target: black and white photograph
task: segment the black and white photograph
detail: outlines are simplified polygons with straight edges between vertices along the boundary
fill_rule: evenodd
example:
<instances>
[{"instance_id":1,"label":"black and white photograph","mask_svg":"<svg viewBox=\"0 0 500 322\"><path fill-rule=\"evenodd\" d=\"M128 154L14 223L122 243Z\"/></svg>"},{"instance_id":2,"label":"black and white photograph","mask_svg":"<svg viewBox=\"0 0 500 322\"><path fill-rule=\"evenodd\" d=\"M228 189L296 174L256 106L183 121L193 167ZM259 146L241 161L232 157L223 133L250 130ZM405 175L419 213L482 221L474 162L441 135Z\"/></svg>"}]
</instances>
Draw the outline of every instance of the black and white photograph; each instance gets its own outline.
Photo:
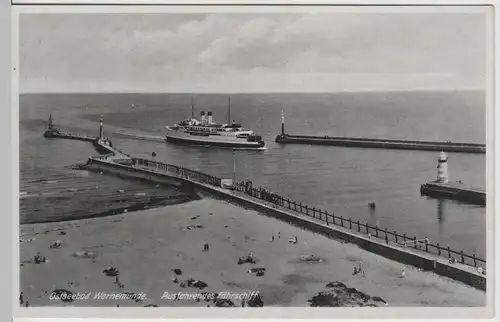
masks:
<instances>
[{"instance_id":1,"label":"black and white photograph","mask_svg":"<svg viewBox=\"0 0 500 322\"><path fill-rule=\"evenodd\" d=\"M486 308L493 248L490 205L490 176L487 161L491 146L488 98L491 94L491 6L310 7L176 6L162 10L89 10L18 10L17 59L19 158L19 287L15 300L21 310L44 307L158 308L168 307L219 308L367 307Z\"/></svg>"}]
</instances>

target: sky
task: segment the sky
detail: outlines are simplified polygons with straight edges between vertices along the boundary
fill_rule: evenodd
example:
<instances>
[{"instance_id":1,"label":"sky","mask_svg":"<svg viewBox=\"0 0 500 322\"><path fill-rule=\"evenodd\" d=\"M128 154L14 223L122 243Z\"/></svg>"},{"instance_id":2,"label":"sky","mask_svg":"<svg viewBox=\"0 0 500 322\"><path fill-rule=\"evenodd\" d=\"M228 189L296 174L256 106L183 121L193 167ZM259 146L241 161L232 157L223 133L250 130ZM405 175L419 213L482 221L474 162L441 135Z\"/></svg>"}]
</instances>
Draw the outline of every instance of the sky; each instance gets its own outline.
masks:
<instances>
[{"instance_id":1,"label":"sky","mask_svg":"<svg viewBox=\"0 0 500 322\"><path fill-rule=\"evenodd\" d=\"M19 19L19 87L22 93L65 92L216 92L222 93L283 92L316 92L484 89L486 61L486 15L482 13L329 13L146 13L44 14L22 13Z\"/></svg>"}]
</instances>

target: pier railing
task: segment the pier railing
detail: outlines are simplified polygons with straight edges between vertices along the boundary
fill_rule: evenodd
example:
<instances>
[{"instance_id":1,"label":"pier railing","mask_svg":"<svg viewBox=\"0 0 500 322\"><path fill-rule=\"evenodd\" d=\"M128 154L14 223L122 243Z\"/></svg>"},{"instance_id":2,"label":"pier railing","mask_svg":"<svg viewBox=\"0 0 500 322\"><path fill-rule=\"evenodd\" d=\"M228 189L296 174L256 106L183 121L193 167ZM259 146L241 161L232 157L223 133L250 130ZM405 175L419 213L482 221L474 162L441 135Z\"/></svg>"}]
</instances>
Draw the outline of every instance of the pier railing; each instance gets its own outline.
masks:
<instances>
[{"instance_id":1,"label":"pier railing","mask_svg":"<svg viewBox=\"0 0 500 322\"><path fill-rule=\"evenodd\" d=\"M480 267L484 275L485 272L486 261L473 254L466 254L463 250L459 251L453 249L448 245L442 245L438 242L435 244L431 243L428 238L419 238L405 234L401 234L396 231L389 231L388 229L371 225L367 222L363 222L346 217L336 215L332 212L309 206L283 197L264 188L253 188L249 182L242 181L234 183L233 187L235 191L243 193L257 199L272 203L276 207L281 207L326 223L328 225L333 225L354 231L361 234L365 234L369 238L377 238L384 241L388 244L393 244L448 258L451 263L457 262L475 267ZM220 188L221 186L221 178L198 171L178 166L141 158L133 158L123 161L135 166L145 168L159 172L165 172L171 175ZM121 160L112 160L120 163ZM105 159L106 155L101 157Z\"/></svg>"},{"instance_id":2,"label":"pier railing","mask_svg":"<svg viewBox=\"0 0 500 322\"><path fill-rule=\"evenodd\" d=\"M403 247L413 248L428 253L444 257L449 259L451 263L458 262L476 267L481 267L483 272L485 271L486 260L477 257L474 252L472 255L465 254L463 250L459 251L451 249L450 245L442 245L438 242L435 244L430 243L429 238L419 238L405 234L401 234L396 231L389 231L388 229L371 225L366 222L355 221L350 218L336 215L332 212L330 212L317 208L308 206L283 197L275 193L270 192L262 188L252 188L245 192L253 197L272 203L277 206L285 208L324 222L328 225L334 225L366 234L370 238L376 238L384 240L387 244L393 243ZM244 187L240 186L235 190L244 191Z\"/></svg>"},{"instance_id":3,"label":"pier railing","mask_svg":"<svg viewBox=\"0 0 500 322\"><path fill-rule=\"evenodd\" d=\"M156 169L157 171L161 171L166 172L175 176L198 182L215 186L220 187L221 183L221 179L217 177L197 171L186 168L164 163L154 161L150 160L137 158L133 158L134 165L149 168Z\"/></svg>"}]
</instances>

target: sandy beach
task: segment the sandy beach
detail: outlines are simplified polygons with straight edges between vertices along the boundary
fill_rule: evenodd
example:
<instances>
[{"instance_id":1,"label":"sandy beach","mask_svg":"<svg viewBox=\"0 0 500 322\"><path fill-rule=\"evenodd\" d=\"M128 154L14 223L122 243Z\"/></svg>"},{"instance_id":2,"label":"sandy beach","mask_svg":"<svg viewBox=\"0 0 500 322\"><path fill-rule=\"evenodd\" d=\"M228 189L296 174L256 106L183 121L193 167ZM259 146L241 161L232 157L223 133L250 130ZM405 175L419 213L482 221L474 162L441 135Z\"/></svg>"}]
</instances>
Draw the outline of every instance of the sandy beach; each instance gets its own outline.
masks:
<instances>
[{"instance_id":1,"label":"sandy beach","mask_svg":"<svg viewBox=\"0 0 500 322\"><path fill-rule=\"evenodd\" d=\"M308 300L319 292L324 291L327 283L337 281L366 294L380 297L390 306L485 306L486 293L461 283L380 257L352 245L330 239L223 201L205 198L191 202L107 217L54 223L21 225L20 232L20 289L30 306L142 306L150 304L161 306L205 306L213 304L203 301L162 299L162 294L180 292L193 293L200 292L193 288L184 288L179 284L191 277L209 285L201 291L214 292L259 292L266 306L310 306ZM88 299L76 300L70 303L49 297L54 289L65 289L75 293L89 295ZM145 294L146 298L140 302L129 299L95 299L98 291L107 294L129 292ZM104 274L103 269L113 266L119 270L119 287L115 278ZM254 264L238 264L238 258L251 253L258 261ZM47 258L47 262L38 264L29 263L38 252ZM266 268L263 277L247 271L254 266ZM305 262L300 258L313 254L322 262ZM352 275L354 265L361 265L365 274ZM74 255L85 251L95 253L95 259ZM173 269L180 269L179 283L175 283ZM48 248L57 240L61 241L60 248ZM209 251L204 251L204 243L209 244ZM298 243L289 242L296 236ZM401 278L403 268L407 277ZM235 299L235 305L240 305L240 301Z\"/></svg>"}]
</instances>

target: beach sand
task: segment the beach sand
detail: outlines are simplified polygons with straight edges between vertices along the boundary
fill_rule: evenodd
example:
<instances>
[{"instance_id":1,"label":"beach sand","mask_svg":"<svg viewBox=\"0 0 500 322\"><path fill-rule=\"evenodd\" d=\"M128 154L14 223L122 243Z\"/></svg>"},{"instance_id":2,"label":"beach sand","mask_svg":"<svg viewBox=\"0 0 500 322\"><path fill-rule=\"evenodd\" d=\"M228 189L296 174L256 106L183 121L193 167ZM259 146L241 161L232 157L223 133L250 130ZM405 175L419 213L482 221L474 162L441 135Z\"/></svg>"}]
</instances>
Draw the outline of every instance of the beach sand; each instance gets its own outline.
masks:
<instances>
[{"instance_id":1,"label":"beach sand","mask_svg":"<svg viewBox=\"0 0 500 322\"><path fill-rule=\"evenodd\" d=\"M372 296L379 296L391 306L485 306L487 293L450 279L389 260L361 249L352 244L339 242L223 201L206 198L201 200L114 216L65 222L22 225L20 232L21 240L35 237L34 241L20 243L20 263L31 260L37 252L47 257L48 262L39 264L25 263L20 267L20 290L31 306L140 306L151 304L162 306L205 306L214 304L202 301L161 299L164 292L196 292L195 288L183 288L172 280L174 274L171 270L177 268L184 272L178 276L180 282L191 277L209 284L203 291L216 292L259 292L266 306L309 306L308 299L324 289L327 283L337 281ZM94 299L96 292L111 293L130 292L146 294L147 299L138 303L130 299L114 300ZM70 303L48 297L57 288L90 295L89 300L76 300ZM114 283L116 278L107 276L101 271L111 265L119 270L119 280L123 288ZM259 260L256 264L238 264L238 258L250 252ZM83 250L97 252L97 259L74 257L74 253ZM323 262L302 262L299 257L311 254L323 258ZM265 275L260 277L246 271L253 267L266 267ZM353 265L362 264L365 274L353 275ZM53 249L48 247L57 240L62 240L62 247ZM185 229L188 225L201 225L201 228ZM289 242L295 235L299 239L297 244ZM206 242L210 247L208 253L202 250ZM403 267L407 277L400 278ZM59 234L62 229L66 235Z\"/></svg>"}]
</instances>

